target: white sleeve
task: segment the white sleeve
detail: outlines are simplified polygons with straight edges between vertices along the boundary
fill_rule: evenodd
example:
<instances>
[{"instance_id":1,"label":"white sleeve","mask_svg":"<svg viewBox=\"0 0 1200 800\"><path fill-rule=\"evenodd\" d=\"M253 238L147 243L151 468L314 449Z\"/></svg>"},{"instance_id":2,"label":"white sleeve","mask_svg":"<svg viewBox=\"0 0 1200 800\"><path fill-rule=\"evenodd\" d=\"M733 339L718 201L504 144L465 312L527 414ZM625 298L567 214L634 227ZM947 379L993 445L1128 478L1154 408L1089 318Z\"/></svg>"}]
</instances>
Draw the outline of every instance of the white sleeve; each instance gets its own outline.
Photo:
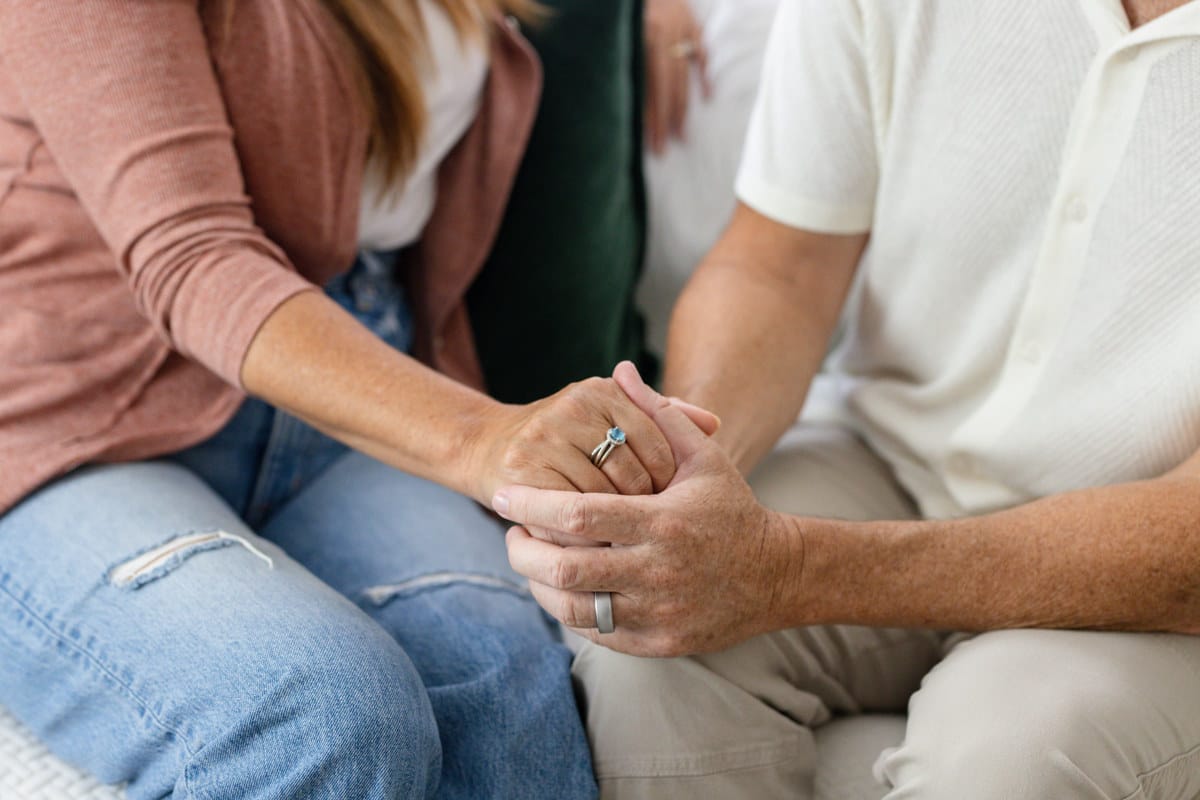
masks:
<instances>
[{"instance_id":1,"label":"white sleeve","mask_svg":"<svg viewBox=\"0 0 1200 800\"><path fill-rule=\"evenodd\" d=\"M858 3L847 0L782 0L767 48L766 63L736 185L738 199L762 214L789 226L825 233L846 234L868 232L871 226L878 175L878 162L864 43L863 24Z\"/></svg>"}]
</instances>

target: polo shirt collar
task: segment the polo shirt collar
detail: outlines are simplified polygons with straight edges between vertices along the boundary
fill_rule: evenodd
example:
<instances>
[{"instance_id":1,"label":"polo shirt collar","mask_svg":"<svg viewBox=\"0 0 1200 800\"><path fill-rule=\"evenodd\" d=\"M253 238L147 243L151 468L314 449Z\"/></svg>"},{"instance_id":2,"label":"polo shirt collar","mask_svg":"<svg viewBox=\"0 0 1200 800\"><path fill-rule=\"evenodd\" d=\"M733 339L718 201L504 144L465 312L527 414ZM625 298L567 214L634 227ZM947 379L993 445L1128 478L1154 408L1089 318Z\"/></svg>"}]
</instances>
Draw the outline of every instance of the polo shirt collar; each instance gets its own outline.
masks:
<instances>
[{"instance_id":1,"label":"polo shirt collar","mask_svg":"<svg viewBox=\"0 0 1200 800\"><path fill-rule=\"evenodd\" d=\"M1131 30L1128 17L1121 0L1079 0L1083 12L1093 28L1102 50L1117 49L1156 40L1200 36L1200 0L1193 0L1159 17L1135 30Z\"/></svg>"}]
</instances>

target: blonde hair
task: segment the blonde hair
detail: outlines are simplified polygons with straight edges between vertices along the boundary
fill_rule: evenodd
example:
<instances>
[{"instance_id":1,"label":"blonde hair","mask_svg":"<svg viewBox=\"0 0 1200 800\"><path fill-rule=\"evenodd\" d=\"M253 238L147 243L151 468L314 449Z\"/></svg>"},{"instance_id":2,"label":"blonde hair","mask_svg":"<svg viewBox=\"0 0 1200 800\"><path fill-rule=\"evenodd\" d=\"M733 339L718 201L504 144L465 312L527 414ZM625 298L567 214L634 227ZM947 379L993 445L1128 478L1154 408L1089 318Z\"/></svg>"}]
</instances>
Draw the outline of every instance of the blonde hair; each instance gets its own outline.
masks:
<instances>
[{"instance_id":1,"label":"blonde hair","mask_svg":"<svg viewBox=\"0 0 1200 800\"><path fill-rule=\"evenodd\" d=\"M416 159L427 116L420 72L423 60L428 56L424 29L416 0L322 0L341 27L357 83L359 95L368 113L370 128L368 158L378 165L387 185L394 185L402 181ZM488 37L491 15L498 12L512 14L529 21L538 14L537 0L433 0L443 6L463 39Z\"/></svg>"}]
</instances>

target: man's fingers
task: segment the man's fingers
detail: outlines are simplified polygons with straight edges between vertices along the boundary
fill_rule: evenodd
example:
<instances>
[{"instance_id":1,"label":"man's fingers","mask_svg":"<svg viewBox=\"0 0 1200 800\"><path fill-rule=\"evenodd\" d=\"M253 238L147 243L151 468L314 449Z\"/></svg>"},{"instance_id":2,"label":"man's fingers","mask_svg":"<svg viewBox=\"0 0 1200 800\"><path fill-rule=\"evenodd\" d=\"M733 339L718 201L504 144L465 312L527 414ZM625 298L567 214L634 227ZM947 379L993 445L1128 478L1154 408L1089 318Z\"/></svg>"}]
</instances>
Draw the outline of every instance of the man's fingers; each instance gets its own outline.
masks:
<instances>
[{"instance_id":1,"label":"man's fingers","mask_svg":"<svg viewBox=\"0 0 1200 800\"><path fill-rule=\"evenodd\" d=\"M522 525L526 524L603 542L622 544L635 544L642 540L640 529L646 518L641 505L646 497L603 494L582 494L571 492L540 490L523 486L510 486L500 490L493 496L493 508L501 517Z\"/></svg>"},{"instance_id":2,"label":"man's fingers","mask_svg":"<svg viewBox=\"0 0 1200 800\"><path fill-rule=\"evenodd\" d=\"M632 363L627 361L619 363L612 376L633 402L653 419L667 439L679 465L707 447L712 446L705 434L682 410L645 383Z\"/></svg>"},{"instance_id":3,"label":"man's fingers","mask_svg":"<svg viewBox=\"0 0 1200 800\"><path fill-rule=\"evenodd\" d=\"M548 586L532 580L528 586L536 601L550 614L569 628L594 631L597 627L594 591L565 591ZM619 593L610 593L613 606L613 617L615 625L627 631L636 629L633 620L635 610L631 601Z\"/></svg>"},{"instance_id":4,"label":"man's fingers","mask_svg":"<svg viewBox=\"0 0 1200 800\"><path fill-rule=\"evenodd\" d=\"M621 549L590 547L561 547L534 537L523 526L513 526L506 535L509 559L513 569L530 580L561 591L574 592L613 591L617 582L626 582L630 573L636 568L629 552Z\"/></svg>"},{"instance_id":5,"label":"man's fingers","mask_svg":"<svg viewBox=\"0 0 1200 800\"><path fill-rule=\"evenodd\" d=\"M668 397L667 401L678 408L708 436L712 436L719 430L721 423L720 418L712 412L678 398Z\"/></svg>"}]
</instances>

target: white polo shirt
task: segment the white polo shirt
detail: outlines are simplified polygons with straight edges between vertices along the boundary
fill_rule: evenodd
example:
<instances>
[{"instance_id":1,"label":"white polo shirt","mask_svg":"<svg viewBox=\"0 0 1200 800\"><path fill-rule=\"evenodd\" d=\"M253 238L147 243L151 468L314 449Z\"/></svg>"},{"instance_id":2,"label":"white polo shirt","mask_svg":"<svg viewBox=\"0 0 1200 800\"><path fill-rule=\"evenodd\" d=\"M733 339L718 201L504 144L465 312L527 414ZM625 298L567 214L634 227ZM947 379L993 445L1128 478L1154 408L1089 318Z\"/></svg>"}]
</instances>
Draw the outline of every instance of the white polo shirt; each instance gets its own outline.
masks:
<instances>
[{"instance_id":1,"label":"white polo shirt","mask_svg":"<svg viewBox=\"0 0 1200 800\"><path fill-rule=\"evenodd\" d=\"M1131 32L1120 0L783 0L767 56L767 68L738 182L739 197L756 210L791 226L824 232L872 234L851 300L851 330L810 395L806 416L840 415L888 460L927 516L946 517L997 509L1061 491L1157 476L1200 449L1200 0L1193 1Z\"/></svg>"}]
</instances>

